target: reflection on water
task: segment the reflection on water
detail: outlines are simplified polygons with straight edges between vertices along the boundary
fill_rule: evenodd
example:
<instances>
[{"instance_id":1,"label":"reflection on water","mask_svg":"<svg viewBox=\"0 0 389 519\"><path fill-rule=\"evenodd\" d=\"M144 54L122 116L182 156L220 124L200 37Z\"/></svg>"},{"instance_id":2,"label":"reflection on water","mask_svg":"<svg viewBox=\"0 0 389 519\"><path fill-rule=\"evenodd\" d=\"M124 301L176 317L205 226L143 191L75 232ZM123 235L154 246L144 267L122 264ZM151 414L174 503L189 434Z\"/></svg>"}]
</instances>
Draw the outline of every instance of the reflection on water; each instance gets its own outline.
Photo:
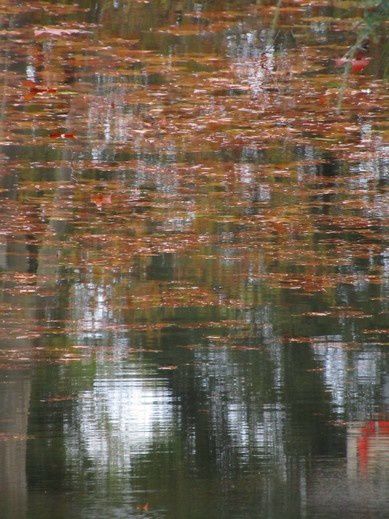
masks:
<instances>
[{"instance_id":1,"label":"reflection on water","mask_svg":"<svg viewBox=\"0 0 389 519\"><path fill-rule=\"evenodd\" d=\"M139 374L135 366L126 366L121 374L120 366L114 365L114 370L108 370L106 374L97 372L93 389L87 391L80 395L75 412L76 416L80 416L79 431L74 445L70 447L75 456L79 456L79 444L83 445L90 460L101 466L102 470L130 470L137 457L148 452L156 442L163 444L172 433L173 427L173 396L171 390L163 384L163 380L155 377L148 377L143 373ZM109 424L109 428L105 428L104 424ZM69 429L69 436L73 432ZM122 376L117 378L119 372Z\"/></svg>"},{"instance_id":2,"label":"reflection on water","mask_svg":"<svg viewBox=\"0 0 389 519\"><path fill-rule=\"evenodd\" d=\"M354 41L354 21L359 9L321 2L255 2L247 0L204 2L150 0L15 3L0 0L1 109L0 145L0 497L6 518L178 517L383 517L388 507L388 433L387 324L388 252L385 241L387 163L383 103L383 40L370 41L368 68L347 78L341 114L335 112L342 74L333 64Z\"/></svg>"}]
</instances>

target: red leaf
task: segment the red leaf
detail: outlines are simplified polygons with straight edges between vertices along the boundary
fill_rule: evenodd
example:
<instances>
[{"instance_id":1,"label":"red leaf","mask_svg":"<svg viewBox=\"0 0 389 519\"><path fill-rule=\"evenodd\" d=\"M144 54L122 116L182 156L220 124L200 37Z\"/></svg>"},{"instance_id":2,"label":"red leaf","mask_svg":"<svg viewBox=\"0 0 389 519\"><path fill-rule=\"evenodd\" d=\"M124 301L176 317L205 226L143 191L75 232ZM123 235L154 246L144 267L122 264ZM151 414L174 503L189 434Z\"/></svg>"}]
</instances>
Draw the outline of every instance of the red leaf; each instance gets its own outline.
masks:
<instances>
[{"instance_id":1,"label":"red leaf","mask_svg":"<svg viewBox=\"0 0 389 519\"><path fill-rule=\"evenodd\" d=\"M64 133L54 132L50 134L50 138L56 139L60 138L65 139L74 139L75 137L76 136L72 133Z\"/></svg>"},{"instance_id":2,"label":"red leaf","mask_svg":"<svg viewBox=\"0 0 389 519\"><path fill-rule=\"evenodd\" d=\"M353 61L351 63L351 68L353 72L360 72L362 71L369 65L370 61L371 58L365 57L361 57L363 58L351 60Z\"/></svg>"},{"instance_id":3,"label":"red leaf","mask_svg":"<svg viewBox=\"0 0 389 519\"><path fill-rule=\"evenodd\" d=\"M356 58L351 60L351 68L352 72L359 72L363 70L369 65L371 58L369 57L364 56L358 53ZM339 68L342 67L348 63L350 63L350 61L343 57L342 58L338 58L334 59L335 67Z\"/></svg>"},{"instance_id":4,"label":"red leaf","mask_svg":"<svg viewBox=\"0 0 389 519\"><path fill-rule=\"evenodd\" d=\"M32 88L37 86L35 82L31 80L24 80L22 84L27 87Z\"/></svg>"}]
</instances>

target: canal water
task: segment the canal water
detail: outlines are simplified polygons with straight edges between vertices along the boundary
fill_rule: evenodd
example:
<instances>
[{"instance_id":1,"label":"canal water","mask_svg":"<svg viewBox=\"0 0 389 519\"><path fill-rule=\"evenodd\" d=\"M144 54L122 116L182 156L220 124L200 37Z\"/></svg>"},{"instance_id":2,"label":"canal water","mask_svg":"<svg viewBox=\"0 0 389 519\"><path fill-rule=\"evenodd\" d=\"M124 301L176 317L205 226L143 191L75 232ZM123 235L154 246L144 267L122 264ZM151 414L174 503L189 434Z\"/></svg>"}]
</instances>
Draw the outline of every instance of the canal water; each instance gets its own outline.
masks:
<instances>
[{"instance_id":1,"label":"canal water","mask_svg":"<svg viewBox=\"0 0 389 519\"><path fill-rule=\"evenodd\" d=\"M9 519L165 518L170 519L384 518L389 508L388 244L386 240L388 159L385 84L388 50L381 10L370 10L363 26L361 3L323 0L197 0L0 1L0 516ZM363 50L351 51L356 41L362 42Z\"/></svg>"}]
</instances>

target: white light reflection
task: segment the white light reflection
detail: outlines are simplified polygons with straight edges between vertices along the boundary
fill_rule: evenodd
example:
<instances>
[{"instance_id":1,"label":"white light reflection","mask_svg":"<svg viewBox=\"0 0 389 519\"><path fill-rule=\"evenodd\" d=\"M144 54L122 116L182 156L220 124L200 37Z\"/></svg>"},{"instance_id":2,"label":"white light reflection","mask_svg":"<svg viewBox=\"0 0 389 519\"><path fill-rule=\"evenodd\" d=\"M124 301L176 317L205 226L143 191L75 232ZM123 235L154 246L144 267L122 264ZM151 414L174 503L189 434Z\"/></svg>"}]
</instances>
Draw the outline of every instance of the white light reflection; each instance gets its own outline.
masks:
<instances>
[{"instance_id":1,"label":"white light reflection","mask_svg":"<svg viewBox=\"0 0 389 519\"><path fill-rule=\"evenodd\" d=\"M264 93L265 86L269 83L269 78L275 67L274 49L274 45L266 47L266 33L255 30L251 30L244 32L242 27L239 27L239 33L227 37L227 42L228 54L231 59L236 74L242 82L248 84L253 95L257 96Z\"/></svg>"},{"instance_id":2,"label":"white light reflection","mask_svg":"<svg viewBox=\"0 0 389 519\"><path fill-rule=\"evenodd\" d=\"M77 437L67 430L68 437L74 439L68 445L70 456L77 456L81 442L89 459L97 466L103 467L105 472L111 468L119 470L129 470L134 462L134 458L148 452L157 440L159 446L168 440L173 430L173 415L172 394L170 389L166 387L163 380L144 377L141 372L142 368L140 364L135 364L120 373L120 366L112 366L112 374L103 370L97 373L93 389L85 392L79 397L76 413L79 421ZM115 373L115 378L109 377Z\"/></svg>"},{"instance_id":3,"label":"white light reflection","mask_svg":"<svg viewBox=\"0 0 389 519\"><path fill-rule=\"evenodd\" d=\"M317 337L312 345L316 359L320 360L324 369L323 374L325 385L331 392L331 397L334 408L334 413L341 414L345 413L349 403L350 395L358 402L359 411L362 417L369 413L365 408L370 400L367 397L372 389L379 383L381 352L377 349L366 351L350 350L340 335L329 336Z\"/></svg>"}]
</instances>

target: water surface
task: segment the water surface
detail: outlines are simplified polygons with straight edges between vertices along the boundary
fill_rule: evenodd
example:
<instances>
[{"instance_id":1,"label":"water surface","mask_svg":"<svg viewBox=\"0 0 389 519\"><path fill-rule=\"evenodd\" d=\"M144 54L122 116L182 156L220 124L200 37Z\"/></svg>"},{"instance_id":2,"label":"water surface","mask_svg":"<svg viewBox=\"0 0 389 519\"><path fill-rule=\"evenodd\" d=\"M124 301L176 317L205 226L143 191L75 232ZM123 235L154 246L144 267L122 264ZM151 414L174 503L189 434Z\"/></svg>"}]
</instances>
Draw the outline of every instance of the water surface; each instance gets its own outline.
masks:
<instances>
[{"instance_id":1,"label":"water surface","mask_svg":"<svg viewBox=\"0 0 389 519\"><path fill-rule=\"evenodd\" d=\"M389 382L387 349L389 252L387 246L387 124L384 100L387 48L382 26L369 44L369 66L348 76L335 63L356 42L356 22L362 14L357 2L298 1L278 2L233 1L93 0L75 2L0 0L0 213L0 500L5 519L120 518L349 518L384 517L388 507L389 434L388 429Z\"/></svg>"}]
</instances>

